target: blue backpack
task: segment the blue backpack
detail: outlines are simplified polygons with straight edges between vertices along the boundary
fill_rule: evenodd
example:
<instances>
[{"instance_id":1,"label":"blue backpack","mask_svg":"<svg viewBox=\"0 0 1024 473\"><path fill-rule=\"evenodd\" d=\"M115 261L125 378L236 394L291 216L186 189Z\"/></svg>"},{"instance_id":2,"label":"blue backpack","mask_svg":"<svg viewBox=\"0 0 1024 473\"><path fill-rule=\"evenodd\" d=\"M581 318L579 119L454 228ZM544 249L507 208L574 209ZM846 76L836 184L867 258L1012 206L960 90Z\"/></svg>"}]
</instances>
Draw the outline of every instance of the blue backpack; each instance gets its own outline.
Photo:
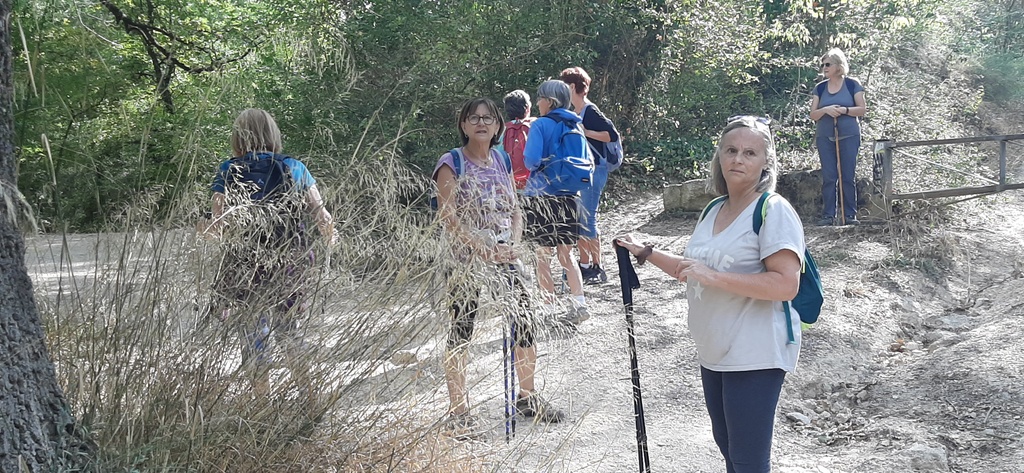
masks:
<instances>
[{"instance_id":1,"label":"blue backpack","mask_svg":"<svg viewBox=\"0 0 1024 473\"><path fill-rule=\"evenodd\" d=\"M562 125L562 132L556 145L553 154L543 158L539 167L535 172L540 174L546 182L548 191L556 195L572 195L591 187L594 168L594 162L588 151L588 142L579 124L567 121L549 115L546 117Z\"/></svg>"},{"instance_id":2,"label":"blue backpack","mask_svg":"<svg viewBox=\"0 0 1024 473\"><path fill-rule=\"evenodd\" d=\"M465 162L459 148L453 148L448 152L452 155L455 177L457 179L465 173ZM511 174L513 171L512 159L503 149L496 148L491 148L491 153L497 153L502 160L506 170ZM429 203L431 211L438 211L438 203L436 189L436 185L431 194Z\"/></svg>"},{"instance_id":3,"label":"blue backpack","mask_svg":"<svg viewBox=\"0 0 1024 473\"><path fill-rule=\"evenodd\" d=\"M816 322L820 314L824 299L823 289L820 275L815 261L809 251L805 248L803 267L801 269L798 292L792 301L784 301L783 305L786 317L789 342L794 344L795 340L792 328L790 306L796 309L799 314L801 322L805 324L812 324ZM765 191L759 199L753 218L753 228L755 235L759 233L767 212L767 200L773 193ZM712 200L701 213L698 221L702 220L714 206L725 201L728 196L721 196Z\"/></svg>"}]
</instances>

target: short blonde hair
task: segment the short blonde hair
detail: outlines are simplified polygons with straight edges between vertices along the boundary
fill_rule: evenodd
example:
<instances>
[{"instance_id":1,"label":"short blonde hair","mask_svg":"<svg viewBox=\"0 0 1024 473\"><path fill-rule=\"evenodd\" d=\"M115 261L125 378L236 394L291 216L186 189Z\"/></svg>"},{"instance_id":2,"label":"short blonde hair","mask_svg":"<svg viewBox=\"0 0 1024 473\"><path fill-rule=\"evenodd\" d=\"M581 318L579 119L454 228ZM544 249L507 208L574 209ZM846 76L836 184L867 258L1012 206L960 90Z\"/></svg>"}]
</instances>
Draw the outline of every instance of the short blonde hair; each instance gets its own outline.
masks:
<instances>
[{"instance_id":1,"label":"short blonde hair","mask_svg":"<svg viewBox=\"0 0 1024 473\"><path fill-rule=\"evenodd\" d=\"M231 140L234 156L241 156L250 152L271 152L277 154L283 151L281 132L273 117L266 110L251 108L241 112L235 120L232 127Z\"/></svg>"},{"instance_id":2,"label":"short blonde hair","mask_svg":"<svg viewBox=\"0 0 1024 473\"><path fill-rule=\"evenodd\" d=\"M768 119L751 116L741 116L730 120L720 134L716 148L710 163L710 174L707 185L708 190L718 195L728 195L728 188L721 168L720 159L722 142L725 135L734 130L741 128L750 128L763 137L765 144L765 150L766 164L759 181L755 188L756 192L770 192L775 190L777 182L778 162L774 140L769 125L764 122Z\"/></svg>"},{"instance_id":3,"label":"short blonde hair","mask_svg":"<svg viewBox=\"0 0 1024 473\"><path fill-rule=\"evenodd\" d=\"M837 48L832 48L822 57L822 61L827 62L831 62L834 66L839 68L843 76L849 75L849 62L847 57L841 49Z\"/></svg>"}]
</instances>

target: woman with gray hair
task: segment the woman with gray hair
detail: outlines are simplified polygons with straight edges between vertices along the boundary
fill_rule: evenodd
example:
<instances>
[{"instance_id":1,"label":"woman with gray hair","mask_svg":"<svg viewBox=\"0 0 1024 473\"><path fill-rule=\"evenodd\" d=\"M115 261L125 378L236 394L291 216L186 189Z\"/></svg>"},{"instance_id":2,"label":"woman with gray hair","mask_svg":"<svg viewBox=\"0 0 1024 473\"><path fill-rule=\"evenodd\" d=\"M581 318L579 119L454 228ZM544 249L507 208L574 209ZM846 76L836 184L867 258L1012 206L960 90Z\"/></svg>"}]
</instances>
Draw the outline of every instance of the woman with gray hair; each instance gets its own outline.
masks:
<instances>
[{"instance_id":1,"label":"woman with gray hair","mask_svg":"<svg viewBox=\"0 0 1024 473\"><path fill-rule=\"evenodd\" d=\"M861 140L860 118L867 113L864 88L858 80L848 77L849 65L846 55L839 48L832 48L820 60L821 73L825 80L818 83L812 97L810 117L816 122L816 143L822 168L822 185L823 209L818 225L857 224L857 197L855 171ZM837 205L840 212L837 219Z\"/></svg>"},{"instance_id":2,"label":"woman with gray hair","mask_svg":"<svg viewBox=\"0 0 1024 473\"><path fill-rule=\"evenodd\" d=\"M722 133L710 164L709 188L723 196L712 201L697 224L682 257L635 242L627 235L614 242L633 253L640 264L648 260L666 273L687 285L688 325L696 345L706 406L711 418L713 436L731 473L769 472L774 417L785 373L795 370L801 342L798 316L788 322L782 302L792 300L797 292L805 246L802 221L786 199L772 192L776 185L777 163L774 142L766 119L746 116L731 119ZM753 229L754 212L763 212L764 220L759 232ZM790 330L796 336L790 342Z\"/></svg>"},{"instance_id":3,"label":"woman with gray hair","mask_svg":"<svg viewBox=\"0 0 1024 473\"><path fill-rule=\"evenodd\" d=\"M558 321L573 328L590 317L584 294L581 271L572 253L580 234L579 193L561 190L537 170L562 146L568 146L563 140L579 139L582 143L575 143L589 160L589 152L584 133L563 135L568 127L579 128L582 120L579 115L567 109L571 102L571 94L568 84L559 80L548 80L539 85L537 93L537 106L541 117L534 121L524 151L524 164L532 172L524 190L526 226L525 233L528 239L537 243L537 271L539 284L545 296L545 310L550 311L555 307L554 286L550 265L551 252L553 247L562 267L572 296L568 312Z\"/></svg>"}]
</instances>

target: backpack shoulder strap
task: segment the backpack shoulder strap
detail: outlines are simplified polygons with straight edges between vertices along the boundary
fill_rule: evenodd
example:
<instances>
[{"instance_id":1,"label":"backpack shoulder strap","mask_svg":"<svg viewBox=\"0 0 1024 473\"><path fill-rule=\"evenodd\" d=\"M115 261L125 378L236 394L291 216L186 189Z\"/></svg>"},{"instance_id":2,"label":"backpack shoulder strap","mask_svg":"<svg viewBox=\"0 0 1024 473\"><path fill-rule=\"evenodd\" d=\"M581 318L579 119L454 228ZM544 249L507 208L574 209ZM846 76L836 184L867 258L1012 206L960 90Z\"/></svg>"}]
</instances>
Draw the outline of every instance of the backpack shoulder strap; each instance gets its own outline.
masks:
<instances>
[{"instance_id":1,"label":"backpack shoulder strap","mask_svg":"<svg viewBox=\"0 0 1024 473\"><path fill-rule=\"evenodd\" d=\"M459 148L454 148L450 150L450 154L452 155L455 177L458 178L464 174L465 170L465 164L462 158L462 154Z\"/></svg>"},{"instance_id":2,"label":"backpack shoulder strap","mask_svg":"<svg viewBox=\"0 0 1024 473\"><path fill-rule=\"evenodd\" d=\"M774 193L768 192L764 192L759 199L753 215L753 229L755 233L759 235L759 232L766 216L767 208L767 200Z\"/></svg>"},{"instance_id":3,"label":"backpack shoulder strap","mask_svg":"<svg viewBox=\"0 0 1024 473\"><path fill-rule=\"evenodd\" d=\"M513 168L511 158L505 150L498 147L493 147L492 151L497 153L503 164L505 169L509 173L513 173Z\"/></svg>"},{"instance_id":4,"label":"backpack shoulder strap","mask_svg":"<svg viewBox=\"0 0 1024 473\"><path fill-rule=\"evenodd\" d=\"M819 82L815 88L815 92L818 97L820 98L822 97L827 86L827 79L826 81Z\"/></svg>"},{"instance_id":5,"label":"backpack shoulder strap","mask_svg":"<svg viewBox=\"0 0 1024 473\"><path fill-rule=\"evenodd\" d=\"M703 220L709 211L716 205L725 201L728 197L726 194L721 196L717 197L708 203L702 211L698 219L698 223Z\"/></svg>"}]
</instances>

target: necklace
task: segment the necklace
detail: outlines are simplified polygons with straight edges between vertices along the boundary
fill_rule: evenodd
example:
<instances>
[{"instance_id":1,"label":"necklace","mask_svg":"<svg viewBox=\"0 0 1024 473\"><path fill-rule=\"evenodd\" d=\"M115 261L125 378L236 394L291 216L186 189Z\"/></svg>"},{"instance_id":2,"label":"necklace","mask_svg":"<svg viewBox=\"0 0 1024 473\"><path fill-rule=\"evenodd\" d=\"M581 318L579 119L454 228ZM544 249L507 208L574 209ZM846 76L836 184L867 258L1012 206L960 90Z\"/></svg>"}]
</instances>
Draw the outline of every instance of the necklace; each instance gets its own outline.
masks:
<instances>
[{"instance_id":1,"label":"necklace","mask_svg":"<svg viewBox=\"0 0 1024 473\"><path fill-rule=\"evenodd\" d=\"M489 150L483 156L479 156L475 155L469 151L468 147L464 146L462 149L464 154L469 160L478 165L484 166L490 163L491 156Z\"/></svg>"}]
</instances>

